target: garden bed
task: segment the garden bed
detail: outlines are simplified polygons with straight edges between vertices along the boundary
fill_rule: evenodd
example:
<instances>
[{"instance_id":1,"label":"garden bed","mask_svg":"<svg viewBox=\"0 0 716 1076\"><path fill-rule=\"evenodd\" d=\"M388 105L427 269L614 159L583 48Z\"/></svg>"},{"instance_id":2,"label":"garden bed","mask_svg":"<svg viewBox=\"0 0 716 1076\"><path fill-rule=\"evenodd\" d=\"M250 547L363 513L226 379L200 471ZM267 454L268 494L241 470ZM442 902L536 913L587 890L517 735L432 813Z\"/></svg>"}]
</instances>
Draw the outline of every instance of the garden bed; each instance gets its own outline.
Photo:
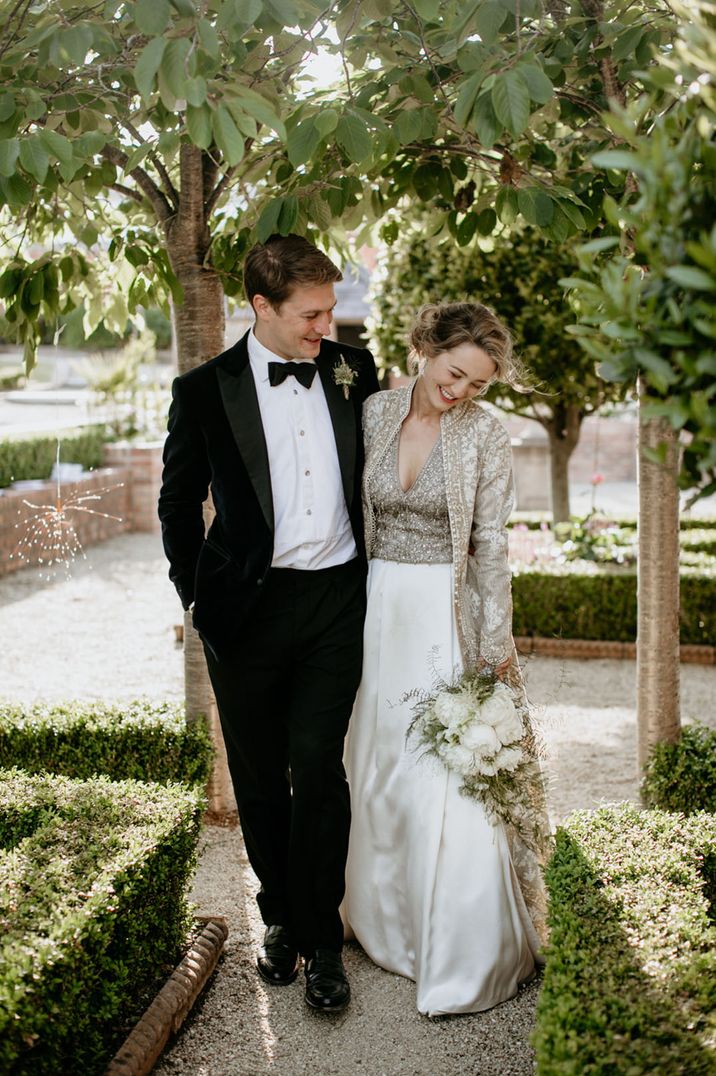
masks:
<instances>
[{"instance_id":1,"label":"garden bed","mask_svg":"<svg viewBox=\"0 0 716 1076\"><path fill-rule=\"evenodd\" d=\"M185 947L190 921L185 893L194 865L202 805L200 793L180 785L163 786L134 781L113 782L104 777L83 781L58 776L31 775L15 770L0 773L0 920L2 924L0 998L0 1072L37 1074L78 1073L88 1076L103 1071L111 1055L118 1026L162 967L172 967Z\"/></svg>"},{"instance_id":2,"label":"garden bed","mask_svg":"<svg viewBox=\"0 0 716 1076\"><path fill-rule=\"evenodd\" d=\"M630 805L573 814L557 832L555 853L545 875L550 895L550 940L534 1038L539 1076L655 1076L712 1076L716 1069L716 932L713 897L716 893L716 816L704 813L688 817L659 810L642 812Z\"/></svg>"},{"instance_id":3,"label":"garden bed","mask_svg":"<svg viewBox=\"0 0 716 1076\"><path fill-rule=\"evenodd\" d=\"M30 773L44 772L80 778L104 774L116 780L130 779L161 782L177 781L199 786L205 786L211 772L212 748L205 722L201 719L187 724L182 706L175 703L152 703L140 700L116 705L99 702L75 702L52 706L41 704L30 706L0 704L0 768L18 767Z\"/></svg>"}]
</instances>

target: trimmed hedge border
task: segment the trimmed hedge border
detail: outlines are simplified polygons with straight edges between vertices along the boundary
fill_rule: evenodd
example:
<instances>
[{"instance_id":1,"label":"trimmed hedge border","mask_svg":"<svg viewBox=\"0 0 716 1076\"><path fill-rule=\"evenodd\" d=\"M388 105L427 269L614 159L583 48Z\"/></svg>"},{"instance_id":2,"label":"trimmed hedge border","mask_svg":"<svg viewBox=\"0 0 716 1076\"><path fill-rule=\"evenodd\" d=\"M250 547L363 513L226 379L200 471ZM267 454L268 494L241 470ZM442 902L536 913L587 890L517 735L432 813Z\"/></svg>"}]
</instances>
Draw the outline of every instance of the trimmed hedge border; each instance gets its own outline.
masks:
<instances>
[{"instance_id":1,"label":"trimmed hedge border","mask_svg":"<svg viewBox=\"0 0 716 1076\"><path fill-rule=\"evenodd\" d=\"M212 745L204 720L186 723L182 706L174 703L156 703L139 700L123 704L75 702L52 706L41 704L28 707L0 703L0 768L18 767L30 773L54 773L82 779L104 773L116 780L130 779L163 783L177 781L202 787L209 780L212 762Z\"/></svg>"},{"instance_id":2,"label":"trimmed hedge border","mask_svg":"<svg viewBox=\"0 0 716 1076\"><path fill-rule=\"evenodd\" d=\"M550 939L533 1040L539 1076L684 1076L712 1076L716 1070L716 928L713 899L716 889L716 816L702 812L691 817L624 805L573 814L557 832L555 851L545 875L550 895Z\"/></svg>"},{"instance_id":3,"label":"trimmed hedge border","mask_svg":"<svg viewBox=\"0 0 716 1076\"><path fill-rule=\"evenodd\" d=\"M636 640L637 620L637 578L634 569L606 569L588 562L576 561L551 570L523 567L514 573L512 579L513 607L513 632L517 636L632 642ZM682 567L680 580L681 598L681 644L716 645L716 573Z\"/></svg>"},{"instance_id":4,"label":"trimmed hedge border","mask_svg":"<svg viewBox=\"0 0 716 1076\"><path fill-rule=\"evenodd\" d=\"M133 1015L138 997L155 983L158 969L172 967L184 948L191 920L184 893L194 866L202 805L200 793L185 786L163 786L135 781L113 782L105 777L84 781L12 771L0 771L0 921L3 929L0 945L0 1072L41 1076L69 1073L93 1076L103 1071L116 1046L117 1024Z\"/></svg>"},{"instance_id":5,"label":"trimmed hedge border","mask_svg":"<svg viewBox=\"0 0 716 1076\"><path fill-rule=\"evenodd\" d=\"M57 437L53 435L26 439L0 441L0 488L9 486L13 481L32 479L42 480L50 477L56 460L57 446ZM107 439L104 424L87 428L83 433L61 435L61 458L63 462L82 463L86 471L102 467L103 447Z\"/></svg>"},{"instance_id":6,"label":"trimmed hedge border","mask_svg":"<svg viewBox=\"0 0 716 1076\"><path fill-rule=\"evenodd\" d=\"M551 527L551 515L547 512L526 512L514 511L508 523L508 527L525 526L529 529L540 529L544 523ZM679 524L681 530L712 529L716 526L716 519L712 517L708 518L689 517L682 515ZM620 528L637 528L637 517L629 517L627 518L609 518L610 525Z\"/></svg>"}]
</instances>

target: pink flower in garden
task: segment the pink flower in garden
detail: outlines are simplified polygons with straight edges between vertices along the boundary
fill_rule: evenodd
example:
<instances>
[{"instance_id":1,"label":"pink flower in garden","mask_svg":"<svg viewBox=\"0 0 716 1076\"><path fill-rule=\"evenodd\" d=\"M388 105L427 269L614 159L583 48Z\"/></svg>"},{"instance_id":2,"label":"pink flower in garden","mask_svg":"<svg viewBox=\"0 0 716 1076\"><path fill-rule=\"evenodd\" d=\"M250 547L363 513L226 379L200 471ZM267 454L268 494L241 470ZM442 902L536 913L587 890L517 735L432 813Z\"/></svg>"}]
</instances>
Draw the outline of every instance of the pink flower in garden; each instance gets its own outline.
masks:
<instances>
[{"instance_id":1,"label":"pink flower in garden","mask_svg":"<svg viewBox=\"0 0 716 1076\"><path fill-rule=\"evenodd\" d=\"M599 473L592 474L591 483L594 487L603 483L605 479L603 474Z\"/></svg>"}]
</instances>

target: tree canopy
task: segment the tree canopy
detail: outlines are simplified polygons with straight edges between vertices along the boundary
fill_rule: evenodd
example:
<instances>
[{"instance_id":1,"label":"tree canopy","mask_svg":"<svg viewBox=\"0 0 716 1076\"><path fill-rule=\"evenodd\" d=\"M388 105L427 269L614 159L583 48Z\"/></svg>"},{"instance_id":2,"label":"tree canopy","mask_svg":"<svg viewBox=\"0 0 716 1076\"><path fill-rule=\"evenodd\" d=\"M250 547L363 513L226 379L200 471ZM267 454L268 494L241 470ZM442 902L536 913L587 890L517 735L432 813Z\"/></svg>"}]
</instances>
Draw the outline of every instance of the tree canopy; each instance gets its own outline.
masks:
<instances>
[{"instance_id":1,"label":"tree canopy","mask_svg":"<svg viewBox=\"0 0 716 1076\"><path fill-rule=\"evenodd\" d=\"M637 177L637 192L605 206L616 237L599 239L581 247L582 276L565 280L574 290L581 323L571 329L589 357L599 363L601 375L617 383L642 378L646 390L644 415L666 418L674 430L685 431L680 484L698 496L716 492L716 320L713 313L716 288L716 149L713 142L716 129L716 5L707 4L689 21L684 21L673 53L651 77L656 92L668 94L668 103L647 134L641 127L645 101L609 121L624 146L597 155L596 164Z\"/></svg>"},{"instance_id":2,"label":"tree canopy","mask_svg":"<svg viewBox=\"0 0 716 1076\"><path fill-rule=\"evenodd\" d=\"M521 216L556 241L596 226L605 190L618 198L625 176L589 162L590 154L615 142L602 116L611 98L625 101L643 88L642 70L673 35L672 7L664 0L583 0L579 3L533 0L337 0L325 6L314 0L110 0L88 7L75 0L2 1L0 51L0 231L11 241L12 263L0 287L32 364L39 316L52 318L59 307L87 298L87 330L103 319L115 328L135 305L173 293L188 313L179 330L180 360L190 364L211 353L190 337L197 310L212 308L214 323L224 294L240 293L240 265L249 244L274 232L305 231L325 244L379 225L388 237L395 226L384 214L405 199L427 203L443 215L459 244ZM337 88L305 80L304 60L321 48L339 57L343 76ZM39 261L26 257L31 239L48 248Z\"/></svg>"}]
</instances>

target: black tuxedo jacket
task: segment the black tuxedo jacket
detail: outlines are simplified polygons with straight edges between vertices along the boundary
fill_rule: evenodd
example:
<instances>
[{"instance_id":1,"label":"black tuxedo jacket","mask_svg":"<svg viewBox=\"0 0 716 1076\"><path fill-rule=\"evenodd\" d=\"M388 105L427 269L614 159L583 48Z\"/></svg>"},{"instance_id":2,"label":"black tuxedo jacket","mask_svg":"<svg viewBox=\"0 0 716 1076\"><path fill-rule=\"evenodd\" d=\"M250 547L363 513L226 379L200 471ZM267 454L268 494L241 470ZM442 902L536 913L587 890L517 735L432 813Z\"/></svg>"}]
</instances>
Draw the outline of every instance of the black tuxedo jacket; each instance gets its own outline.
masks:
<instances>
[{"instance_id":1,"label":"black tuxedo jacket","mask_svg":"<svg viewBox=\"0 0 716 1076\"><path fill-rule=\"evenodd\" d=\"M219 660L227 652L261 597L261 588L272 561L274 528L271 476L256 390L248 358L247 333L234 347L173 381L159 507L164 547L170 564L169 575L186 610L194 603L193 622L205 643ZM364 555L360 486L364 455L361 422L362 402L379 387L371 352L324 339L316 362L333 424L345 498L360 558ZM343 355L357 376L346 400L343 387L335 384L334 369ZM216 514L206 536L202 510L210 485Z\"/></svg>"}]
</instances>

